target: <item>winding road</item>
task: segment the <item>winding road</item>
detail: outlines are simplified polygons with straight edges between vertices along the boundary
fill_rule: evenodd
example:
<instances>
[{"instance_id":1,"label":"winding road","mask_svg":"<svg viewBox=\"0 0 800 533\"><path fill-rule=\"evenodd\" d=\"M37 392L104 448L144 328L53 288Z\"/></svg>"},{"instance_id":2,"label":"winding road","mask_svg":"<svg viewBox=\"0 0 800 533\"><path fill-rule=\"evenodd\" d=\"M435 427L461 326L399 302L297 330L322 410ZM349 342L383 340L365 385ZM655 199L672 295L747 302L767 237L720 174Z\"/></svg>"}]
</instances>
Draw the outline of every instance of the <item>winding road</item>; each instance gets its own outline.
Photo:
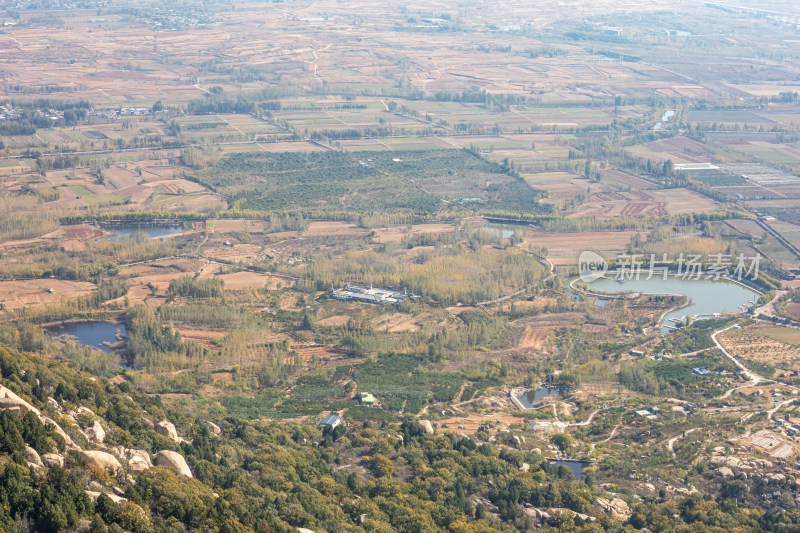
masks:
<instances>
[{"instance_id":1,"label":"winding road","mask_svg":"<svg viewBox=\"0 0 800 533\"><path fill-rule=\"evenodd\" d=\"M600 412L600 409L597 409L591 413L585 422L573 423L566 424L570 427L575 427L586 426L590 424L595 416L596 415Z\"/></svg>"},{"instance_id":2,"label":"winding road","mask_svg":"<svg viewBox=\"0 0 800 533\"><path fill-rule=\"evenodd\" d=\"M673 457L677 457L674 451L674 444L678 439L690 434L699 428L693 428L686 431L680 435L674 437L667 442L667 449L672 453Z\"/></svg>"},{"instance_id":3,"label":"winding road","mask_svg":"<svg viewBox=\"0 0 800 533\"><path fill-rule=\"evenodd\" d=\"M717 339L718 335L736 326L736 324L734 324L725 328L718 330L711 334L711 339L719 350L738 367L742 370L742 372L752 383L754 385L766 380L766 379L750 370L746 367L727 351ZM725 397L729 396L734 388L725 393Z\"/></svg>"}]
</instances>

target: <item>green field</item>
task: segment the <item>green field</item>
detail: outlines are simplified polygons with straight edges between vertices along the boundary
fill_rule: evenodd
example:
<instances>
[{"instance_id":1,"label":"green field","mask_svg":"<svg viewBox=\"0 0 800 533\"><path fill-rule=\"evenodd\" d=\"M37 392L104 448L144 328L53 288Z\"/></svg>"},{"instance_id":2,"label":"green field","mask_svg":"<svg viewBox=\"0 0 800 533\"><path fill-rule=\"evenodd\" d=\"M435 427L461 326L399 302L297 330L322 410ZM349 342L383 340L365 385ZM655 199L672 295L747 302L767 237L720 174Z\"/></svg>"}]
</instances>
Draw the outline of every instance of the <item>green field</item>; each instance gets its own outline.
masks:
<instances>
[{"instance_id":1,"label":"green field","mask_svg":"<svg viewBox=\"0 0 800 533\"><path fill-rule=\"evenodd\" d=\"M800 345L800 330L789 328L768 328L766 329L758 330L757 332L762 335L777 341L794 345Z\"/></svg>"},{"instance_id":2,"label":"green field","mask_svg":"<svg viewBox=\"0 0 800 533\"><path fill-rule=\"evenodd\" d=\"M688 113L688 118L690 122L721 123L735 123L770 124L774 123L770 119L760 116L752 112L744 110L695 110Z\"/></svg>"}]
</instances>

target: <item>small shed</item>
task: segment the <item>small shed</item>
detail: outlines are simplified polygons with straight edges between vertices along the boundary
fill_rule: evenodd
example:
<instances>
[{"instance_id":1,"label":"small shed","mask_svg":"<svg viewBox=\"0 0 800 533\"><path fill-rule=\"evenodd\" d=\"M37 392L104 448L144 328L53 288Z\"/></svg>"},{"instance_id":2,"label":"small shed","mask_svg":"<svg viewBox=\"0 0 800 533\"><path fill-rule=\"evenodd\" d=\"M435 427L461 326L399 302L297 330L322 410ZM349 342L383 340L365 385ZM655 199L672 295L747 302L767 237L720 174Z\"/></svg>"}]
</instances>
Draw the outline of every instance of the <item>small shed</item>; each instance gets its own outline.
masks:
<instances>
[{"instance_id":1,"label":"small shed","mask_svg":"<svg viewBox=\"0 0 800 533\"><path fill-rule=\"evenodd\" d=\"M362 392L359 397L359 400L362 405L368 405L370 406L374 405L375 399L374 401L374 396L370 393L366 392Z\"/></svg>"},{"instance_id":2,"label":"small shed","mask_svg":"<svg viewBox=\"0 0 800 533\"><path fill-rule=\"evenodd\" d=\"M332 429L336 428L341 422L341 420L339 416L335 414L331 414L327 416L321 423L321 425L324 429L328 427Z\"/></svg>"}]
</instances>

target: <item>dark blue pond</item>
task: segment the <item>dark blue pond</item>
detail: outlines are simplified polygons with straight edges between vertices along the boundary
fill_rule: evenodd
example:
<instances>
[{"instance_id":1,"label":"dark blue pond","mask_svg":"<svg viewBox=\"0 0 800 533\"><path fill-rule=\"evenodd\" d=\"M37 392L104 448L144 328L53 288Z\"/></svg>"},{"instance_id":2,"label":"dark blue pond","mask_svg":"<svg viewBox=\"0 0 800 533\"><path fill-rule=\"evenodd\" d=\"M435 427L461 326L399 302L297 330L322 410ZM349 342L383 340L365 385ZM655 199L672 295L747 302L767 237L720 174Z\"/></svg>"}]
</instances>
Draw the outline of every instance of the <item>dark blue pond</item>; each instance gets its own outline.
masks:
<instances>
[{"instance_id":1,"label":"dark blue pond","mask_svg":"<svg viewBox=\"0 0 800 533\"><path fill-rule=\"evenodd\" d=\"M127 334L125 324L118 324L100 321L84 321L80 322L73 322L45 328L51 336L69 335L75 337L80 344L94 347L109 353L112 351L109 347L102 343L109 343L113 344L118 342L117 335L117 330L120 330L123 335Z\"/></svg>"}]
</instances>

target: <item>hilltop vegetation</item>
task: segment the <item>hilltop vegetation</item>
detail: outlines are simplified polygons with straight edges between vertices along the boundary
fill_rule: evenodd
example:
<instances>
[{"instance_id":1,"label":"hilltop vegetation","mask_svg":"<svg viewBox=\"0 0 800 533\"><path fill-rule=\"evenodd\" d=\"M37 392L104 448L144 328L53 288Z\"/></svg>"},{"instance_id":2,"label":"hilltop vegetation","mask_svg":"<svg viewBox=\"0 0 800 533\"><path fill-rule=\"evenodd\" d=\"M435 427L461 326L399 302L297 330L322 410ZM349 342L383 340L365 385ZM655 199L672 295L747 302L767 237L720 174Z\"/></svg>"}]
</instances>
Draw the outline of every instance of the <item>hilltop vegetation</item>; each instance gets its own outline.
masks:
<instances>
[{"instance_id":1,"label":"hilltop vegetation","mask_svg":"<svg viewBox=\"0 0 800 533\"><path fill-rule=\"evenodd\" d=\"M736 508L729 499L713 500L696 496L680 500L649 501L637 504L628 526L598 511L596 501L605 492L587 482L573 481L570 469L551 467L541 455L501 448L466 437L427 434L410 420L395 424L364 422L323 432L312 426L293 423L265 423L231 414L216 420L222 428L218 436L211 433L199 411L164 406L159 399L132 388L93 378L62 365L0 348L2 383L59 422L75 441L91 447L78 428L96 421L106 430L105 446L118 445L151 453L167 448L184 456L195 478L190 479L164 466L149 467L129 479L126 466L119 472L98 467L86 468L78 453L66 450L62 438L40 423L32 413L19 422L7 410L0 415L3 431L0 446L0 523L5 532L33 527L41 533L52 533L74 527L82 520L91 521L91 531L130 531L134 533L174 533L191 530L245 533L267 531L294 532L297 526L328 531L509 531L529 529L532 520L522 511L524 505L565 509L553 531L631 531L645 527L661 531L789 531L800 524L798 512L777 514ZM64 457L64 466L27 467L23 442L41 453L56 452ZM154 431L153 422L165 418L175 422L179 434L190 440L177 444ZM598 522L586 522L571 512L596 514ZM125 497L116 503L108 496L118 489ZM85 491L89 487L102 494L92 501ZM681 526L666 517L677 513ZM73 417L80 406L85 415Z\"/></svg>"}]
</instances>

